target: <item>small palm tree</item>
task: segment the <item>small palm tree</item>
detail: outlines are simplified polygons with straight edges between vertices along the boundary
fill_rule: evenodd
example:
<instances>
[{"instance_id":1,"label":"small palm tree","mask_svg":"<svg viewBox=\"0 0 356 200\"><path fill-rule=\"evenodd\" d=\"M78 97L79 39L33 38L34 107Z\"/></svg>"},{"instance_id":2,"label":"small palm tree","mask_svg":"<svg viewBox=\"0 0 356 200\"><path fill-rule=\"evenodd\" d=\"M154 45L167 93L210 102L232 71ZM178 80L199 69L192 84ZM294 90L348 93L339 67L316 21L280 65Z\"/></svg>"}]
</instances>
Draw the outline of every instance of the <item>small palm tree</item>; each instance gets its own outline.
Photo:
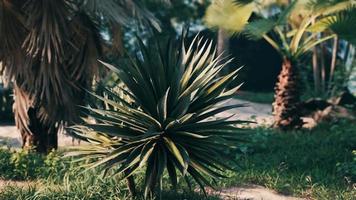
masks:
<instances>
[{"instance_id":1,"label":"small palm tree","mask_svg":"<svg viewBox=\"0 0 356 200\"><path fill-rule=\"evenodd\" d=\"M236 148L245 137L246 131L235 126L246 122L238 120L229 120L231 116L219 119L215 115L227 110L242 106L243 105L226 105L222 103L232 98L239 86L229 88L229 86L237 76L238 70L224 76L217 75L230 60L221 61L221 57L215 55L211 42L200 39L196 37L189 48L185 47L183 40L178 42L172 41L164 42L156 40L150 45L145 45L139 39L140 51L137 55L130 57L117 68L107 63L102 63L116 73L125 86L117 90L107 89L105 97L93 94L98 99L108 106L104 107L86 107L95 122L72 127L73 133L78 137L89 142L90 146L80 146L78 150L73 151L68 155L89 157L92 162L89 168L99 167L106 172L116 174L124 174L123 178L132 176L142 169L145 169L145 197L154 192L161 192L163 173L167 170L173 186L177 186L178 173L188 181L191 177L204 191L204 185L211 185L211 180L223 177L222 172L229 167L228 154L229 150ZM123 92L127 98L122 98Z\"/></svg>"},{"instance_id":2,"label":"small palm tree","mask_svg":"<svg viewBox=\"0 0 356 200\"><path fill-rule=\"evenodd\" d=\"M97 70L97 60L101 55L102 39L97 27L97 23L109 23L114 26L126 23L129 17L138 14L140 19L148 19L153 23L157 23L151 14L135 1L131 0L107 0L103 1L95 0L0 0L0 38L1 42L0 53L0 60L2 64L0 71L5 77L7 81L14 81L15 101L14 107L16 124L21 133L23 141L23 147L35 146L38 151L44 152L57 147L57 132L61 125L78 121L79 117L77 106L83 104L84 93L82 88L87 88L91 85L94 75Z\"/></svg>"},{"instance_id":3,"label":"small palm tree","mask_svg":"<svg viewBox=\"0 0 356 200\"><path fill-rule=\"evenodd\" d=\"M283 59L282 67L275 90L275 101L273 105L275 120L275 126L281 128L301 127L302 121L298 115L297 106L300 101L299 80L297 64L300 58L309 52L316 46L324 42L337 37L344 39L352 43L356 43L356 14L355 1L351 0L337 0L333 1L325 0L293 1L277 16L259 19L252 22L248 22L249 17L255 9L257 5L253 0L227 0L227 1L215 0L208 10L206 16L206 23L212 26L219 26L225 28L234 34L236 32L245 34L248 38L256 40L263 38L278 51ZM291 18L292 12L295 16L299 16L297 20ZM317 37L320 33L324 33L322 38ZM224 19L223 15L229 19ZM236 18L240 21L232 20ZM244 15L243 19L240 15Z\"/></svg>"}]
</instances>

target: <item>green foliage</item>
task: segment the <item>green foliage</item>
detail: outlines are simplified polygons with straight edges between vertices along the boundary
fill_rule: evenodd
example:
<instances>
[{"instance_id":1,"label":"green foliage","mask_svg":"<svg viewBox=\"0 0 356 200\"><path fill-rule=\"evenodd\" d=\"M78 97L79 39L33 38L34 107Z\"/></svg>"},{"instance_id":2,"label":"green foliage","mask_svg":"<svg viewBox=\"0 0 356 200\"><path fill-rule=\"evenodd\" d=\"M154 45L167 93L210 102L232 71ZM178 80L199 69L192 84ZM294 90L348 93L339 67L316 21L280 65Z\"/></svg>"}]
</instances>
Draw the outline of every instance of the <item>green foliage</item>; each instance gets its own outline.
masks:
<instances>
[{"instance_id":1,"label":"green foliage","mask_svg":"<svg viewBox=\"0 0 356 200\"><path fill-rule=\"evenodd\" d=\"M57 152L50 152L47 156L39 154L26 150L15 151L0 149L0 179L23 180L32 180L41 178L56 177L60 179L62 178L59 176L64 174L64 169L68 167L66 163Z\"/></svg>"},{"instance_id":2,"label":"green foliage","mask_svg":"<svg viewBox=\"0 0 356 200\"><path fill-rule=\"evenodd\" d=\"M352 7L336 14L335 17L329 19L328 23L331 30L337 34L341 38L346 40L355 45L356 45L356 7Z\"/></svg>"},{"instance_id":3,"label":"green foliage","mask_svg":"<svg viewBox=\"0 0 356 200\"><path fill-rule=\"evenodd\" d=\"M95 96L109 106L105 108L96 108L88 107L91 117L96 120L96 124L90 124L74 126L72 129L78 137L91 143L90 147L82 147L69 155L82 156L93 159L89 169L99 167L106 172L117 174L125 174L124 178L135 174L145 168L145 196L155 191L161 191L163 174L167 169L172 185L176 187L179 173L186 179L190 176L204 191L204 185L211 185L211 180L219 179L224 177L221 173L230 168L225 164L229 157L228 151L237 147L247 132L234 126L245 122L228 118L216 119L214 115L242 105L217 105L233 97L239 86L227 89L231 82L236 78L238 70L224 76L217 76L223 67L230 61L223 61L213 53L212 43L196 37L188 49L184 45L184 37L181 42L170 41L166 42L158 41L158 37L148 46L139 40L141 52L135 57L130 57L118 68L106 63L103 63L118 75L128 89L120 89L132 98L132 102L122 98L117 92L108 90L107 97Z\"/></svg>"},{"instance_id":4,"label":"green foliage","mask_svg":"<svg viewBox=\"0 0 356 200\"><path fill-rule=\"evenodd\" d=\"M12 171L13 169L11 165L10 166L11 154L12 156L11 152L1 149L0 150L0 178L6 178L4 179L11 178Z\"/></svg>"},{"instance_id":5,"label":"green foliage","mask_svg":"<svg viewBox=\"0 0 356 200\"><path fill-rule=\"evenodd\" d=\"M244 33L246 36L248 38L252 40L257 40L261 39L264 35L268 33L276 26L276 22L274 20L268 19L260 19L251 22L247 24L245 28Z\"/></svg>"},{"instance_id":6,"label":"green foliage","mask_svg":"<svg viewBox=\"0 0 356 200\"><path fill-rule=\"evenodd\" d=\"M307 4L307 7L312 10L316 11L330 7L336 6L338 4L345 3L353 1L354 0L309 0Z\"/></svg>"},{"instance_id":7,"label":"green foliage","mask_svg":"<svg viewBox=\"0 0 356 200\"><path fill-rule=\"evenodd\" d=\"M288 20L298 1L294 1L286 7L283 11L279 13L277 17L264 18L253 21L248 23L243 31L243 32L247 37L248 38L252 40L258 40L263 38L263 36L269 33L274 30L277 26L283 26L287 24Z\"/></svg>"},{"instance_id":8,"label":"green foliage","mask_svg":"<svg viewBox=\"0 0 356 200\"><path fill-rule=\"evenodd\" d=\"M130 197L123 183L111 178L103 178L97 177L97 174L93 173L88 173L84 176L80 176L82 179L74 178L70 181L64 182L60 185L56 185L50 182L37 183L28 187L22 187L8 186L0 192L0 199L3 200L73 200L71 199L99 200L103 199L108 200L128 200L126 199L141 200L145 199L141 195L135 198ZM162 192L162 199L169 200L217 200L220 199L212 195L206 198L201 194L190 191L182 190L177 192L167 189ZM155 198L150 198L150 200L155 200Z\"/></svg>"},{"instance_id":9,"label":"green foliage","mask_svg":"<svg viewBox=\"0 0 356 200\"><path fill-rule=\"evenodd\" d=\"M351 161L348 161L340 163L337 164L337 171L340 175L345 177L347 181L352 183L356 183L356 150L352 150L353 158Z\"/></svg>"}]
</instances>

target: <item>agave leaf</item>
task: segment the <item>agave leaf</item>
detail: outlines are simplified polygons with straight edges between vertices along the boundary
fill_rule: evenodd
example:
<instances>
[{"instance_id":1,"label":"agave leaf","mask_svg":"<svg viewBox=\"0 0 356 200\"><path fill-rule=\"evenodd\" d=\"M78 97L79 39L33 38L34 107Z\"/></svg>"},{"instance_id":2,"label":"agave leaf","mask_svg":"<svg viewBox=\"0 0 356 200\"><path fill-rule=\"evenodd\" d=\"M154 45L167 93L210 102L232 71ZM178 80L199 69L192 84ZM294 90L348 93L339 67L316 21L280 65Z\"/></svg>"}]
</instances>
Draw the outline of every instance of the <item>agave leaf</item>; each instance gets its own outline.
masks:
<instances>
[{"instance_id":1,"label":"agave leaf","mask_svg":"<svg viewBox=\"0 0 356 200\"><path fill-rule=\"evenodd\" d=\"M176 133L177 135L181 135L191 137L197 139L205 139L211 137L209 136L201 135L193 133L182 131L177 131Z\"/></svg>"},{"instance_id":2,"label":"agave leaf","mask_svg":"<svg viewBox=\"0 0 356 200\"><path fill-rule=\"evenodd\" d=\"M167 169L169 176L170 179L173 187L175 190L177 187L177 182L178 184L177 177L176 169L172 161L169 160L171 159L167 159Z\"/></svg>"},{"instance_id":3,"label":"agave leaf","mask_svg":"<svg viewBox=\"0 0 356 200\"><path fill-rule=\"evenodd\" d=\"M202 164L201 164L197 161L191 160L190 165L194 168L198 170L196 171L199 171L211 177L213 177L217 179L222 178L226 178L226 177L216 172L215 172L209 168L205 166Z\"/></svg>"},{"instance_id":4,"label":"agave leaf","mask_svg":"<svg viewBox=\"0 0 356 200\"><path fill-rule=\"evenodd\" d=\"M184 159L181 153L173 141L167 137L164 137L164 141L167 146L169 150L175 157L178 161L181 166L186 170L188 166L185 164L187 163Z\"/></svg>"},{"instance_id":5,"label":"agave leaf","mask_svg":"<svg viewBox=\"0 0 356 200\"><path fill-rule=\"evenodd\" d=\"M156 144L152 142L149 142L143 147L140 158L140 162L139 167L140 167L144 166L151 155L154 149Z\"/></svg>"}]
</instances>

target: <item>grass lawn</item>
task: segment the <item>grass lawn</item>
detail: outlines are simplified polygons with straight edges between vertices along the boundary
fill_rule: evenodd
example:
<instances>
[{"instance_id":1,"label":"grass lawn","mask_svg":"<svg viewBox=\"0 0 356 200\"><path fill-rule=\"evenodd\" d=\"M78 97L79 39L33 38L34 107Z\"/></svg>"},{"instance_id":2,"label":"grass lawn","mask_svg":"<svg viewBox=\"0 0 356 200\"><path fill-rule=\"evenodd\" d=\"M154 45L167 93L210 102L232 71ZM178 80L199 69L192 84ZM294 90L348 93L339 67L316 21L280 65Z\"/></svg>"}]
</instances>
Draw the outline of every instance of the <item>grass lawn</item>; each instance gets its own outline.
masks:
<instances>
[{"instance_id":1,"label":"grass lawn","mask_svg":"<svg viewBox=\"0 0 356 200\"><path fill-rule=\"evenodd\" d=\"M229 178L218 181L218 187L238 186L252 184L261 185L284 194L312 199L318 199L323 200L328 199L353 200L356 195L355 185L356 177L356 154L352 152L356 149L356 125L349 122L341 122L333 125L324 124L312 131L298 131L284 133L267 129L255 129L256 133L251 138L251 142L241 147L238 152L232 152L237 162L235 166L236 172L226 172ZM49 156L40 158L32 158L36 163L27 162L25 158L32 155L13 153L5 153L9 151L1 151L0 156L0 177L4 179L26 179L38 181L32 187L5 187L0 193L0 200L22 200L78 199L106 199L110 200L126 199L128 195L125 182L120 182L118 177L101 178L100 173L96 171L89 171L82 174L83 169L79 169L75 164L68 164L54 153ZM164 191L161 199L204 199L203 195L190 192L182 180L177 193L170 190L167 177L164 177ZM135 178L139 186L143 181L143 176L139 175ZM12 161L14 157L18 158L16 162ZM216 197L209 197L209 199L219 199ZM26 172L31 170L31 174Z\"/></svg>"},{"instance_id":2,"label":"grass lawn","mask_svg":"<svg viewBox=\"0 0 356 200\"><path fill-rule=\"evenodd\" d=\"M312 131L298 131L286 133L277 133L274 131L259 130L258 133L250 147L246 149L246 153L238 156L241 159L239 163L239 171L236 173L230 173L231 177L220 184L226 186L231 186L241 184L255 184L264 186L275 190L281 193L295 196L308 197L314 199L355 199L356 193L355 183L356 179L356 125L344 122L338 125L329 125L325 124Z\"/></svg>"}]
</instances>

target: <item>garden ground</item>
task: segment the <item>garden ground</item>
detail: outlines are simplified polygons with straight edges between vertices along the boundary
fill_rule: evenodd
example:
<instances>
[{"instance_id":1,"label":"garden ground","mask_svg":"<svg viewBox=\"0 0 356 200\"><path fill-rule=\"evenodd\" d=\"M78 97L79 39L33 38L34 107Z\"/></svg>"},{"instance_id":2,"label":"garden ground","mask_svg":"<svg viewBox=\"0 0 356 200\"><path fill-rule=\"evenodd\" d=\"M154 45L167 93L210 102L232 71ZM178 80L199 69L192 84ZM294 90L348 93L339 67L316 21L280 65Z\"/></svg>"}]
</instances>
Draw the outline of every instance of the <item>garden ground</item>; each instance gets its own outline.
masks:
<instances>
[{"instance_id":1,"label":"garden ground","mask_svg":"<svg viewBox=\"0 0 356 200\"><path fill-rule=\"evenodd\" d=\"M215 192L207 188L209 199L254 199L258 200L301 199L328 199L353 200L356 195L355 180L356 155L354 150L356 150L356 124L345 121L340 121L327 124L323 124L313 130L294 131L286 133L280 132L264 127L254 128L251 138L246 144L240 147L237 152L232 152L237 162L231 162L236 170L226 173L228 178L217 182L220 188ZM0 156L0 176L4 181L0 182L3 186L0 195L0 200L35 199L45 200L54 199L123 199L127 198L126 186L116 178L110 177L105 179L98 177L96 171L78 175L74 167L55 153L45 158L35 159L33 163L25 161L31 155L11 152L4 156ZM269 105L250 103L250 107L238 109L236 113L239 118L243 116L263 121L267 124L271 118ZM177 194L172 192L166 179L163 195L163 199L203 199L204 195L188 191L182 182ZM61 137L62 144L72 144L72 140L67 137ZM142 184L143 176L138 174L137 179L138 185ZM12 126L5 130L15 130ZM241 100L234 100L243 103L249 103ZM29 175L28 171L33 171ZM63 176L68 178L63 180Z\"/></svg>"}]
</instances>

